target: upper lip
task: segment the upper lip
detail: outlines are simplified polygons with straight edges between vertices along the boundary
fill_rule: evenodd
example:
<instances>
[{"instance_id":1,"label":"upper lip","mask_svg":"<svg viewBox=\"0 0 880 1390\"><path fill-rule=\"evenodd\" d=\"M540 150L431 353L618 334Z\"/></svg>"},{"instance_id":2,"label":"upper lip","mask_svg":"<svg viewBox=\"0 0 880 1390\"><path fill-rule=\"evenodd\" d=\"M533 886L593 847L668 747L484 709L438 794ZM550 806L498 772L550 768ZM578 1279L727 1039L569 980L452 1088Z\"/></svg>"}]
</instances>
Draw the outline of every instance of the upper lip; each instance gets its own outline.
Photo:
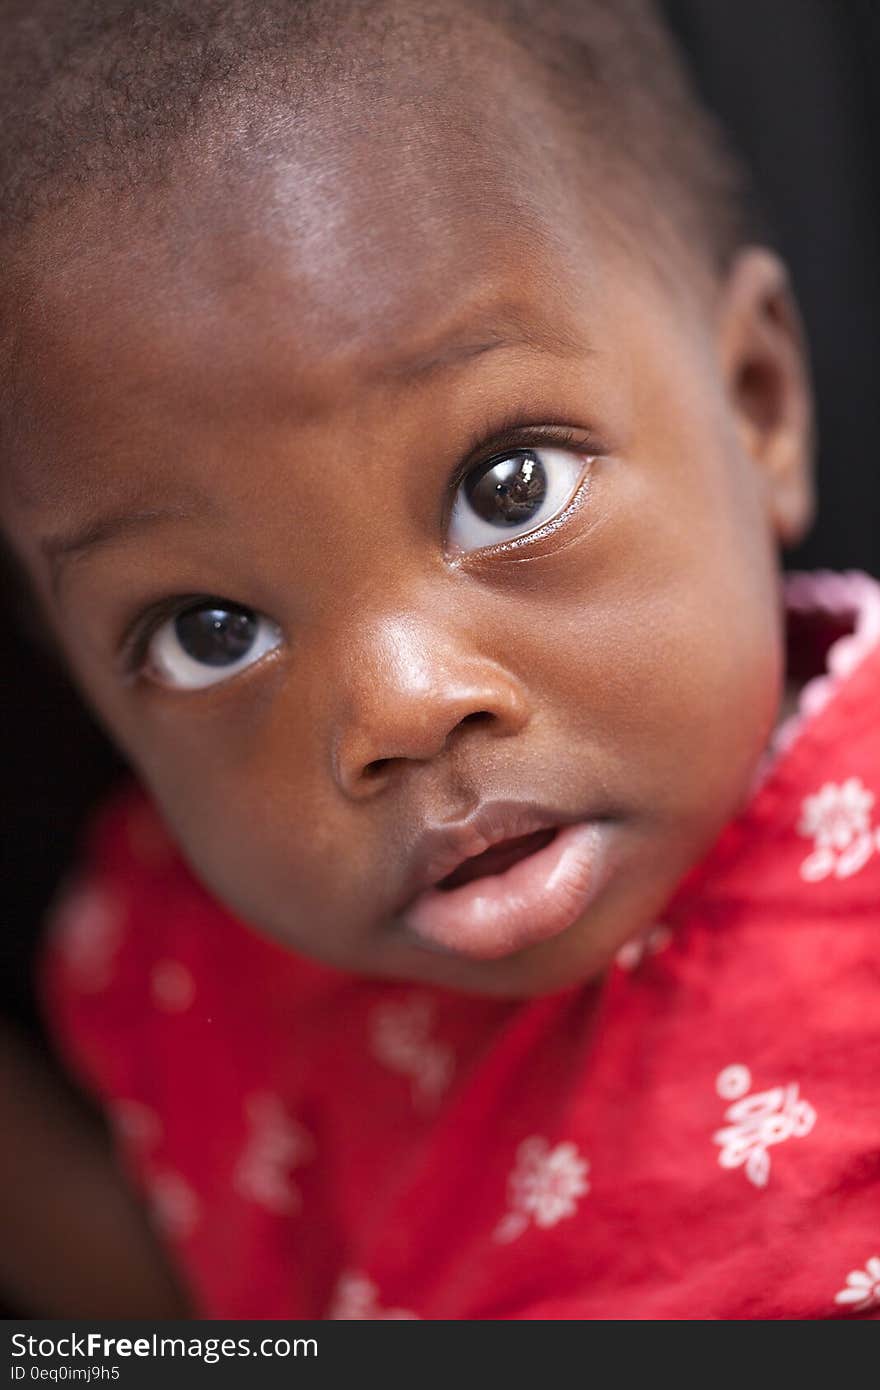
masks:
<instances>
[{"instance_id":1,"label":"upper lip","mask_svg":"<svg viewBox=\"0 0 880 1390\"><path fill-rule=\"evenodd\" d=\"M401 901L401 910L422 892L436 885L465 861L505 841L573 822L582 818L526 801L494 800L480 803L467 817L460 820L426 827L415 843Z\"/></svg>"}]
</instances>

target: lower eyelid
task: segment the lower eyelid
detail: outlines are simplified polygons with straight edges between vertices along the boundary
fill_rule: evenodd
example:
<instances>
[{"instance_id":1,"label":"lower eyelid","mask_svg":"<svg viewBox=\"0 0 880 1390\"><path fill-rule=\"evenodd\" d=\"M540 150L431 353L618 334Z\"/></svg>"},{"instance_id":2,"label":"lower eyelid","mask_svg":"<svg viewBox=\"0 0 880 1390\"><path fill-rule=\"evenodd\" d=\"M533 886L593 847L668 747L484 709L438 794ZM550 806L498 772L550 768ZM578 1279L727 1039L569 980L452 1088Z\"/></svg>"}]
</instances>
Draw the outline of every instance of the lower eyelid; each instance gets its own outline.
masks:
<instances>
[{"instance_id":1,"label":"lower eyelid","mask_svg":"<svg viewBox=\"0 0 880 1390\"><path fill-rule=\"evenodd\" d=\"M221 694L247 680L251 672L257 673L266 664L273 664L284 647L282 643L265 652L256 660L240 668L223 679L200 686L180 686L152 676L144 667L132 674L131 684L142 684L153 692L158 692L161 696L184 697L200 696L203 701L212 697L221 698Z\"/></svg>"}]
</instances>

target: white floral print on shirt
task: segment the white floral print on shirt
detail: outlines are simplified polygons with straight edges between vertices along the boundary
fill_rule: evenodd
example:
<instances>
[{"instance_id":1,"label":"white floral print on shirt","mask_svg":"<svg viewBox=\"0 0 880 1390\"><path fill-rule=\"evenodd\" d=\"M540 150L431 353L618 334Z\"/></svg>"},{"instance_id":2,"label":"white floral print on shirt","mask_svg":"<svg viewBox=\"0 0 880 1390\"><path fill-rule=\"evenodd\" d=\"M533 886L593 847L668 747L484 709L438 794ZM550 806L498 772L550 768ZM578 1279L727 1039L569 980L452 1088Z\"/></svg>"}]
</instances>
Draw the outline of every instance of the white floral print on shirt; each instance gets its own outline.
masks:
<instances>
[{"instance_id":1,"label":"white floral print on shirt","mask_svg":"<svg viewBox=\"0 0 880 1390\"><path fill-rule=\"evenodd\" d=\"M577 1147L573 1142L563 1142L551 1149L547 1140L539 1136L532 1136L521 1143L518 1149L516 1163L508 1179L508 1194L510 1210L497 1225L493 1234L495 1241L509 1242L521 1235L531 1222L542 1228L549 1228L575 1213L579 1199L591 1190L588 1179L589 1161L579 1155Z\"/></svg>"},{"instance_id":2,"label":"white floral print on shirt","mask_svg":"<svg viewBox=\"0 0 880 1390\"><path fill-rule=\"evenodd\" d=\"M848 1306L850 1311L857 1312L880 1306L880 1256L875 1255L867 1259L865 1268L851 1271L846 1277L846 1286L835 1295L835 1302L839 1305Z\"/></svg>"},{"instance_id":3,"label":"white floral print on shirt","mask_svg":"<svg viewBox=\"0 0 880 1390\"><path fill-rule=\"evenodd\" d=\"M179 1173L169 1170L154 1172L147 1180L147 1186L150 1208L157 1225L170 1236L179 1239L190 1235L198 1223L201 1215L198 1197L190 1185Z\"/></svg>"},{"instance_id":4,"label":"white floral print on shirt","mask_svg":"<svg viewBox=\"0 0 880 1390\"><path fill-rule=\"evenodd\" d=\"M856 776L840 784L827 782L815 794L804 798L797 833L814 840L813 851L802 861L799 874L807 882L819 882L832 875L838 878L850 877L862 869L880 845L880 830L873 828L871 816L876 797Z\"/></svg>"},{"instance_id":5,"label":"white floral print on shirt","mask_svg":"<svg viewBox=\"0 0 880 1390\"><path fill-rule=\"evenodd\" d=\"M376 1285L365 1275L356 1271L345 1271L338 1280L325 1320L419 1320L416 1313L400 1308L383 1309L380 1305Z\"/></svg>"},{"instance_id":6,"label":"white floral print on shirt","mask_svg":"<svg viewBox=\"0 0 880 1390\"><path fill-rule=\"evenodd\" d=\"M385 1003L374 1010L370 1024L371 1049L376 1060L389 1069L410 1079L413 1102L418 1108L430 1107L438 1101L450 1084L454 1072L455 1060L452 1047L431 1037L434 1020L432 1005L425 997L411 996L405 1000Z\"/></svg>"},{"instance_id":7,"label":"white floral print on shirt","mask_svg":"<svg viewBox=\"0 0 880 1390\"><path fill-rule=\"evenodd\" d=\"M108 1102L108 1114L112 1131L119 1140L138 1154L144 1154L154 1149L162 1137L163 1125L159 1114L152 1108L138 1101L122 1098Z\"/></svg>"},{"instance_id":8,"label":"white floral print on shirt","mask_svg":"<svg viewBox=\"0 0 880 1390\"><path fill-rule=\"evenodd\" d=\"M646 957L652 956L663 950L670 942L672 935L671 929L663 924L657 924L639 935L625 942L618 950L615 957L616 962L621 969L629 971L636 970Z\"/></svg>"},{"instance_id":9,"label":"white floral print on shirt","mask_svg":"<svg viewBox=\"0 0 880 1390\"><path fill-rule=\"evenodd\" d=\"M150 988L153 1001L157 1008L169 1013L178 1013L186 1011L192 1005L196 991L195 981L189 969L178 960L164 959L156 962L150 973Z\"/></svg>"},{"instance_id":10,"label":"white floral print on shirt","mask_svg":"<svg viewBox=\"0 0 880 1390\"><path fill-rule=\"evenodd\" d=\"M274 1213L284 1215L295 1214L301 1207L301 1194L291 1170L314 1157L314 1142L302 1125L288 1114L280 1098L270 1093L257 1093L249 1096L244 1104L249 1126L249 1134L233 1174L233 1186L240 1195Z\"/></svg>"},{"instance_id":11,"label":"white floral print on shirt","mask_svg":"<svg viewBox=\"0 0 880 1390\"><path fill-rule=\"evenodd\" d=\"M752 1081L748 1067L736 1064L723 1068L716 1080L716 1089L721 1099L734 1100L723 1116L728 1123L713 1135L713 1141L721 1147L717 1162L724 1168L744 1167L746 1176L756 1187L767 1186L771 1166L768 1148L792 1137L803 1137L811 1131L816 1121L816 1112L808 1102L800 1097L798 1084L792 1083L748 1094Z\"/></svg>"},{"instance_id":12,"label":"white floral print on shirt","mask_svg":"<svg viewBox=\"0 0 880 1390\"><path fill-rule=\"evenodd\" d=\"M112 892L96 884L86 882L74 885L62 899L51 922L52 937L64 965L76 987L85 992L98 992L110 985L116 966L116 957L124 936L125 916L122 904Z\"/></svg>"}]
</instances>

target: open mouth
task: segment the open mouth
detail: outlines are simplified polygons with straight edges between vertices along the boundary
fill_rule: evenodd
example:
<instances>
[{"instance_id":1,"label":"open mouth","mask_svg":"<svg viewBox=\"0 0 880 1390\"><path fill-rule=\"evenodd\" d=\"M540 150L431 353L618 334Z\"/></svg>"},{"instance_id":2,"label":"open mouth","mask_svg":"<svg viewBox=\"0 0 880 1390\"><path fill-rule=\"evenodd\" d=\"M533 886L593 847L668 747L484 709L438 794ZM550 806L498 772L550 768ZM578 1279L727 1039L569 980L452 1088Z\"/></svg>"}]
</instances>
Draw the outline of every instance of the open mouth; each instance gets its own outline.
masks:
<instances>
[{"instance_id":1,"label":"open mouth","mask_svg":"<svg viewBox=\"0 0 880 1390\"><path fill-rule=\"evenodd\" d=\"M560 934L588 907L601 887L608 827L598 820L547 827L499 842L459 863L453 871L416 895L399 916L403 927L426 946L479 960L497 959Z\"/></svg>"},{"instance_id":2,"label":"open mouth","mask_svg":"<svg viewBox=\"0 0 880 1390\"><path fill-rule=\"evenodd\" d=\"M501 875L518 862L548 845L556 836L558 827L553 827L503 841L478 854L466 859L454 871L435 884L438 891L448 891L478 878Z\"/></svg>"}]
</instances>

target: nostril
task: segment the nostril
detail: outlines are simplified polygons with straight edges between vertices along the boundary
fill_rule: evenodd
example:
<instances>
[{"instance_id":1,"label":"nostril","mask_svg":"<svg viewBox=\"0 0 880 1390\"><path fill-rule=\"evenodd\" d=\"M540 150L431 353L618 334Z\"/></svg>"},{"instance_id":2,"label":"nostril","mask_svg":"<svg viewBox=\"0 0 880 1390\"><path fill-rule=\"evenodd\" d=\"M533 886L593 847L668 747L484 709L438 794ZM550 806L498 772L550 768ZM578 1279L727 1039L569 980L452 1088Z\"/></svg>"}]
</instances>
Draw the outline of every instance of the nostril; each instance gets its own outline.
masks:
<instances>
[{"instance_id":1,"label":"nostril","mask_svg":"<svg viewBox=\"0 0 880 1390\"><path fill-rule=\"evenodd\" d=\"M381 775L387 768L391 760L386 758L380 758L372 761L364 766L363 771L363 776L368 779L374 779Z\"/></svg>"},{"instance_id":2,"label":"nostril","mask_svg":"<svg viewBox=\"0 0 880 1390\"><path fill-rule=\"evenodd\" d=\"M419 761L435 756L445 745L447 739L444 738L428 751L420 752L413 747L408 753L395 756L374 759L364 764L360 774L363 782L379 781L391 770L394 764L409 761ZM491 711L481 710L472 712L462 717L454 727L459 728L465 724L494 722L496 717Z\"/></svg>"}]
</instances>

